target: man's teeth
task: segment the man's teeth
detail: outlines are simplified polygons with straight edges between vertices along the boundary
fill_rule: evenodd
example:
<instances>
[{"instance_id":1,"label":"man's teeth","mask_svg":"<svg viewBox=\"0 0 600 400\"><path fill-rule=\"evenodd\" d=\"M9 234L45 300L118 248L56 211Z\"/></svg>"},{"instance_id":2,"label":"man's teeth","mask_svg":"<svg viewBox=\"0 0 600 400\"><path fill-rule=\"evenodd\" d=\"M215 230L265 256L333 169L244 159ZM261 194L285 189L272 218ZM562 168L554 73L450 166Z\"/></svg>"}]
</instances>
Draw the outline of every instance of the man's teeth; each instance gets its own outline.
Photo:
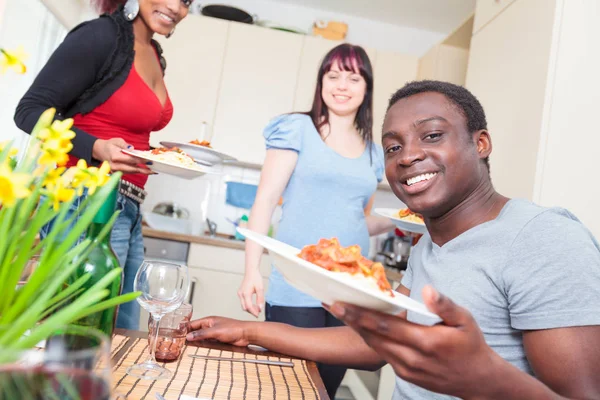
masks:
<instances>
[{"instance_id":1,"label":"man's teeth","mask_svg":"<svg viewBox=\"0 0 600 400\"><path fill-rule=\"evenodd\" d=\"M428 180L435 176L438 173L426 173L428 174L424 174L416 176L407 180L407 185L410 186L419 182L426 180Z\"/></svg>"},{"instance_id":2,"label":"man's teeth","mask_svg":"<svg viewBox=\"0 0 600 400\"><path fill-rule=\"evenodd\" d=\"M175 21L170 17L165 14L164 14L160 12L158 12L159 16L165 20L171 23Z\"/></svg>"}]
</instances>

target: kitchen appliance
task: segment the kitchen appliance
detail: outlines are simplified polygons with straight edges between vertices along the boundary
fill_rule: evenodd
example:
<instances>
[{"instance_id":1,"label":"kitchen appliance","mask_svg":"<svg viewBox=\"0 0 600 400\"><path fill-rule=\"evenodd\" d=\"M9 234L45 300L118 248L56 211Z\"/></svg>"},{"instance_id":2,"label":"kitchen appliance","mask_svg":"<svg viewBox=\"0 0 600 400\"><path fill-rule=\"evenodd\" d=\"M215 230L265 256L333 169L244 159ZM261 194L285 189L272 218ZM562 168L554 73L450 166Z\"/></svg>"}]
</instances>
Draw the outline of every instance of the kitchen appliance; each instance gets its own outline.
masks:
<instances>
[{"instance_id":1,"label":"kitchen appliance","mask_svg":"<svg viewBox=\"0 0 600 400\"><path fill-rule=\"evenodd\" d=\"M189 217L189 211L175 203L167 202L156 204L151 212L143 211L143 217L146 224L152 229L182 234L191 234L193 230L193 224Z\"/></svg>"},{"instance_id":2,"label":"kitchen appliance","mask_svg":"<svg viewBox=\"0 0 600 400\"><path fill-rule=\"evenodd\" d=\"M412 245L412 238L403 234L400 230L396 229L394 233L391 234L382 241L378 241L377 246L377 252L375 257L375 261L380 262L386 267L393 268L401 271L406 270L408 259Z\"/></svg>"},{"instance_id":3,"label":"kitchen appliance","mask_svg":"<svg viewBox=\"0 0 600 400\"><path fill-rule=\"evenodd\" d=\"M253 24L257 21L258 17L256 15L252 15L242 9L230 6L218 4L209 4L211 5L201 6L203 7L197 6L202 15L210 17L243 23L249 24Z\"/></svg>"},{"instance_id":4,"label":"kitchen appliance","mask_svg":"<svg viewBox=\"0 0 600 400\"><path fill-rule=\"evenodd\" d=\"M152 211L153 213L172 218L179 219L189 219L189 211L183 207L179 206L177 203L171 202L161 202L154 206Z\"/></svg>"}]
</instances>

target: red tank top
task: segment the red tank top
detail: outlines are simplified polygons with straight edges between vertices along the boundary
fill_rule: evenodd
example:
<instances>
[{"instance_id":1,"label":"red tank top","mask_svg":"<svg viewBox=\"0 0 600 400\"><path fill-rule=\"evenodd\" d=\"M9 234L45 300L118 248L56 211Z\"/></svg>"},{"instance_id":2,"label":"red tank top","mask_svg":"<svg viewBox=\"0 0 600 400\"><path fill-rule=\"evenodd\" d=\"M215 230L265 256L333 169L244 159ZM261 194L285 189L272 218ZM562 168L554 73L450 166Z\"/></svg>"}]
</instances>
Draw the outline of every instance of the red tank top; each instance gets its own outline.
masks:
<instances>
[{"instance_id":1,"label":"red tank top","mask_svg":"<svg viewBox=\"0 0 600 400\"><path fill-rule=\"evenodd\" d=\"M164 106L154 92L145 82L137 72L135 65L132 65L129 75L123 85L105 102L86 115L77 114L73 117L75 126L100 139L122 138L137 150L149 150L149 140L151 132L163 129L171 120L173 113L173 107L168 92ZM143 188L149 176L141 174L124 174L123 179ZM72 166L77 163L77 159L71 155L67 166Z\"/></svg>"}]
</instances>

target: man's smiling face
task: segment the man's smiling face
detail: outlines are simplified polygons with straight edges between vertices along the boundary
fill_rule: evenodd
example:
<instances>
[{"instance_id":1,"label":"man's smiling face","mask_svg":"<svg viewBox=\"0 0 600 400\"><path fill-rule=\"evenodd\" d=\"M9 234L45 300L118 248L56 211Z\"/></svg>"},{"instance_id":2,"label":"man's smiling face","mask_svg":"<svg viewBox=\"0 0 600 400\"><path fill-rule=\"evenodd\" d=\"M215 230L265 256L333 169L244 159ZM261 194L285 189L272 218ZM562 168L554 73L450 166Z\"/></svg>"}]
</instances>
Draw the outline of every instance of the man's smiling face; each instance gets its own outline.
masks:
<instances>
[{"instance_id":1,"label":"man's smiling face","mask_svg":"<svg viewBox=\"0 0 600 400\"><path fill-rule=\"evenodd\" d=\"M424 92L401 99L390 108L384 121L382 142L385 155L386 176L396 196L415 212L421 213L427 218L439 217L458 205L462 201L474 190L488 172L482 159L488 156L492 145L482 151L479 141L482 134L489 139L486 131L470 133L467 128L467 121L460 108L449 100L442 94L435 92Z\"/></svg>"}]
</instances>

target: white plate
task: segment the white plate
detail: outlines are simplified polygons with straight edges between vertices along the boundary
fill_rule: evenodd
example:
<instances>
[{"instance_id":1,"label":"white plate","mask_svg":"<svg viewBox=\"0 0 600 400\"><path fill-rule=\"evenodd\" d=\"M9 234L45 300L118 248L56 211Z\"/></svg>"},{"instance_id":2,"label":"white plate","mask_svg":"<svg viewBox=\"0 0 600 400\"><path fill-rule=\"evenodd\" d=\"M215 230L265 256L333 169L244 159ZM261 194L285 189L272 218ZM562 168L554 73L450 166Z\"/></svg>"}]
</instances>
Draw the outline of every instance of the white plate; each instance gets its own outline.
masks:
<instances>
[{"instance_id":1,"label":"white plate","mask_svg":"<svg viewBox=\"0 0 600 400\"><path fill-rule=\"evenodd\" d=\"M378 215L389 218L395 222L399 229L406 231L421 234L428 232L425 224L416 223L403 220L398 217L398 211L401 209L383 208L377 208L373 210Z\"/></svg>"},{"instance_id":2,"label":"white plate","mask_svg":"<svg viewBox=\"0 0 600 400\"><path fill-rule=\"evenodd\" d=\"M212 171L205 167L204 168L199 166L191 167L182 166L162 161L158 161L147 156L142 151L134 150L122 150L123 153L148 161L152 162L152 165L148 165L148 168L155 172L176 176L185 179L194 179L202 176L206 174L219 174L219 172Z\"/></svg>"},{"instance_id":3,"label":"white plate","mask_svg":"<svg viewBox=\"0 0 600 400\"><path fill-rule=\"evenodd\" d=\"M161 145L168 148L177 147L184 151L191 157L198 161L214 165L219 164L225 161L237 161L237 159L208 147L187 143L160 141Z\"/></svg>"},{"instance_id":4,"label":"white plate","mask_svg":"<svg viewBox=\"0 0 600 400\"><path fill-rule=\"evenodd\" d=\"M390 314L397 314L406 310L425 316L425 324L432 325L441 321L439 317L426 309L425 305L394 291L394 297L388 296L376 289L368 287L364 287L348 275L329 271L322 268L297 256L300 250L264 235L242 228L237 228L237 232L267 249L275 266L292 286L316 298L325 304L330 305L337 301L352 304Z\"/></svg>"}]
</instances>

